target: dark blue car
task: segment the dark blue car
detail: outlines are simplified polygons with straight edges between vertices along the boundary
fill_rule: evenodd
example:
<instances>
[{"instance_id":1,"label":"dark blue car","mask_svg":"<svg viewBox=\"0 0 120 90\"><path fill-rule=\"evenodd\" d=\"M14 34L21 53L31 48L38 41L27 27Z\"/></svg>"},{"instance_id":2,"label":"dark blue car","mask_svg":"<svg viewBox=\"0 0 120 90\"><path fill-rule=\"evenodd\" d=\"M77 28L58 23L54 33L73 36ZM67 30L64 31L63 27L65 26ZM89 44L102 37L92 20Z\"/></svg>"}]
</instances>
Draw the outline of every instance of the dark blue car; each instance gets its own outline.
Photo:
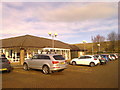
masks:
<instances>
[{"instance_id":1,"label":"dark blue car","mask_svg":"<svg viewBox=\"0 0 120 90\"><path fill-rule=\"evenodd\" d=\"M108 62L110 60L108 55L107 54L101 55L100 56L106 60Z\"/></svg>"}]
</instances>

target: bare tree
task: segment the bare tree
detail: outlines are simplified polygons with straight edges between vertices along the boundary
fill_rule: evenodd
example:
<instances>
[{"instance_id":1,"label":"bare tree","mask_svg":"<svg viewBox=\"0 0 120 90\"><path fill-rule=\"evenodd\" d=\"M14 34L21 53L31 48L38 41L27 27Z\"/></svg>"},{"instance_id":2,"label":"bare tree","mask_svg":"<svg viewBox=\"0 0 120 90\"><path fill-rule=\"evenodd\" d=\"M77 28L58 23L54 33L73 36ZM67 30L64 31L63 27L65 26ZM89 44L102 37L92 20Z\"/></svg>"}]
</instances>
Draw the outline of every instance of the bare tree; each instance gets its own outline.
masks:
<instances>
[{"instance_id":1,"label":"bare tree","mask_svg":"<svg viewBox=\"0 0 120 90\"><path fill-rule=\"evenodd\" d=\"M117 41L119 38L118 39L118 34L116 32L112 31L112 32L108 34L108 36L107 40L109 40L110 41L109 50L114 51L115 51L115 49L117 46Z\"/></svg>"},{"instance_id":2,"label":"bare tree","mask_svg":"<svg viewBox=\"0 0 120 90\"><path fill-rule=\"evenodd\" d=\"M108 34L108 38L106 38L110 41L114 41L118 40L118 34L116 32L112 31L112 32Z\"/></svg>"},{"instance_id":3,"label":"bare tree","mask_svg":"<svg viewBox=\"0 0 120 90\"><path fill-rule=\"evenodd\" d=\"M97 42L101 42L105 41L105 37L98 34L97 36L93 37L92 36L92 40L95 44Z\"/></svg>"},{"instance_id":4,"label":"bare tree","mask_svg":"<svg viewBox=\"0 0 120 90\"><path fill-rule=\"evenodd\" d=\"M99 35L97 35L94 37L92 37L92 43L93 41L92 50L93 52L95 48L96 49L98 53L98 50L100 53L102 46L101 44L103 44L99 42L104 42L105 41L105 37L98 34Z\"/></svg>"}]
</instances>

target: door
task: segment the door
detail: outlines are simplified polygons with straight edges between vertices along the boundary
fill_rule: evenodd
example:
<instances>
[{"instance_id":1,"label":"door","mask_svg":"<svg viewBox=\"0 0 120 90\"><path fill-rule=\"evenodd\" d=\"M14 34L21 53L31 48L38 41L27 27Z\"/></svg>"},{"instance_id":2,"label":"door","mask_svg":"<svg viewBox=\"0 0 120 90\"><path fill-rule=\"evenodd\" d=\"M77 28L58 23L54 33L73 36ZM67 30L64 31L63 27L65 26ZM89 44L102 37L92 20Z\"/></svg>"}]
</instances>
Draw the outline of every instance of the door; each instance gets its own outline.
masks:
<instances>
[{"instance_id":1,"label":"door","mask_svg":"<svg viewBox=\"0 0 120 90\"><path fill-rule=\"evenodd\" d=\"M30 68L34 68L37 69L36 63L38 60L38 55L36 55L32 57L28 62Z\"/></svg>"},{"instance_id":2,"label":"door","mask_svg":"<svg viewBox=\"0 0 120 90\"><path fill-rule=\"evenodd\" d=\"M85 56L85 60L84 58L83 62L85 65L89 65L90 61L91 63L91 58L93 57L90 56Z\"/></svg>"},{"instance_id":3,"label":"door","mask_svg":"<svg viewBox=\"0 0 120 90\"><path fill-rule=\"evenodd\" d=\"M44 64L49 65L50 65L50 57L46 55L38 55L38 58L35 62L36 68L38 69L42 69L43 65L46 65Z\"/></svg>"},{"instance_id":4,"label":"door","mask_svg":"<svg viewBox=\"0 0 120 90\"><path fill-rule=\"evenodd\" d=\"M84 62L85 56L80 56L82 57L78 58L77 63L78 64L84 64Z\"/></svg>"}]
</instances>

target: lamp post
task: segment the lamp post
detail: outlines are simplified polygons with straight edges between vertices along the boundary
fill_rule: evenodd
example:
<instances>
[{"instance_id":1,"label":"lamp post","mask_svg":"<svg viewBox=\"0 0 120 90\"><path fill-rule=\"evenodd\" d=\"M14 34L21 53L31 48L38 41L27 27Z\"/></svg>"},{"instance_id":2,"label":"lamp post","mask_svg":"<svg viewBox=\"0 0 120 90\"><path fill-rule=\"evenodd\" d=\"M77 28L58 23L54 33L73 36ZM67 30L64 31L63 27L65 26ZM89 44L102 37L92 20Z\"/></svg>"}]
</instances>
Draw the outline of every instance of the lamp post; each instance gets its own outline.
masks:
<instances>
[{"instance_id":1,"label":"lamp post","mask_svg":"<svg viewBox=\"0 0 120 90\"><path fill-rule=\"evenodd\" d=\"M58 34L56 33L52 34L51 32L47 33L50 34L48 35L52 37L52 48L54 48L54 38L58 36Z\"/></svg>"},{"instance_id":2,"label":"lamp post","mask_svg":"<svg viewBox=\"0 0 120 90\"><path fill-rule=\"evenodd\" d=\"M88 42L84 40L82 41L84 45L84 52L85 50L85 43L86 43Z\"/></svg>"},{"instance_id":3,"label":"lamp post","mask_svg":"<svg viewBox=\"0 0 120 90\"><path fill-rule=\"evenodd\" d=\"M99 48L99 53L100 51L100 44L97 44L97 45Z\"/></svg>"}]
</instances>

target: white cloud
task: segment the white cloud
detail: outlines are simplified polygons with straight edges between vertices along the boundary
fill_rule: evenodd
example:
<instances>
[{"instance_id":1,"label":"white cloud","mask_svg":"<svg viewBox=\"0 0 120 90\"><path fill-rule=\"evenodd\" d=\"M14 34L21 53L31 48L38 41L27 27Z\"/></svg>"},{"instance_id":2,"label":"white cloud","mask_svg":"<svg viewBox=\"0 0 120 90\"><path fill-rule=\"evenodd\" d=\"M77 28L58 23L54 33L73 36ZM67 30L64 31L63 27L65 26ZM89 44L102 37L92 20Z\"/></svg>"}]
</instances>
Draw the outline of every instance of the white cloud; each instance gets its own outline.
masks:
<instances>
[{"instance_id":1,"label":"white cloud","mask_svg":"<svg viewBox=\"0 0 120 90\"><path fill-rule=\"evenodd\" d=\"M44 12L45 14L42 19L48 21L52 21L61 22L59 21L66 22L73 22L87 20L96 19L107 18L112 16L116 14L117 14L117 8L113 7L113 4L115 3L90 3L82 6L74 5L74 4L62 7L63 8L58 8L50 11Z\"/></svg>"},{"instance_id":2,"label":"white cloud","mask_svg":"<svg viewBox=\"0 0 120 90\"><path fill-rule=\"evenodd\" d=\"M5 5L9 4L7 5L18 7L26 7L24 8L25 10L20 11L20 10L18 11L14 9L11 9L15 12L10 16L14 16L19 13L19 17L21 16L23 18L35 17L40 20L54 22L54 21L57 22L72 22L88 20L99 19L107 18L113 16L113 15L117 15L117 3L110 2L104 3L106 2L102 3L98 3L99 2L95 3L74 3L63 5L62 7L58 8L54 7L54 4L53 6L49 5L51 3L43 3L42 7L38 6L38 4L33 4L37 6L32 7L28 5L27 3L28 7L26 6L22 6L27 4L20 3L16 3L10 4L8 3ZM10 8L8 6L7 10L8 12ZM61 2L60 4L62 4Z\"/></svg>"},{"instance_id":3,"label":"white cloud","mask_svg":"<svg viewBox=\"0 0 120 90\"><path fill-rule=\"evenodd\" d=\"M58 33L58 35L57 39L65 41L66 40L73 38L82 38L81 32L87 32L85 33L91 32L95 32L101 30L111 30L116 28L115 24L117 20L114 19L110 20L104 20L104 18L106 18L114 16L116 14L117 14L116 10L117 10L112 3L94 3L78 4L73 3L66 5L68 4L56 8L53 4L53 6L48 3L43 7L38 5L36 6L29 6L29 4L25 6L23 5L25 4L21 3L17 6L17 3L13 4L10 4L15 8L11 7L13 8L6 6L11 3L7 3L9 4L5 4L3 8L3 28L1 33L3 36L2 38L10 37L14 36L18 36L28 34L37 36L36 35L45 37L50 38L48 35L48 32L53 32ZM22 5L22 9L23 10L19 9ZM109 23L112 26L108 26ZM97 9L99 11L96 11L96 7ZM15 7L19 7L18 9L16 8Z\"/></svg>"}]
</instances>

